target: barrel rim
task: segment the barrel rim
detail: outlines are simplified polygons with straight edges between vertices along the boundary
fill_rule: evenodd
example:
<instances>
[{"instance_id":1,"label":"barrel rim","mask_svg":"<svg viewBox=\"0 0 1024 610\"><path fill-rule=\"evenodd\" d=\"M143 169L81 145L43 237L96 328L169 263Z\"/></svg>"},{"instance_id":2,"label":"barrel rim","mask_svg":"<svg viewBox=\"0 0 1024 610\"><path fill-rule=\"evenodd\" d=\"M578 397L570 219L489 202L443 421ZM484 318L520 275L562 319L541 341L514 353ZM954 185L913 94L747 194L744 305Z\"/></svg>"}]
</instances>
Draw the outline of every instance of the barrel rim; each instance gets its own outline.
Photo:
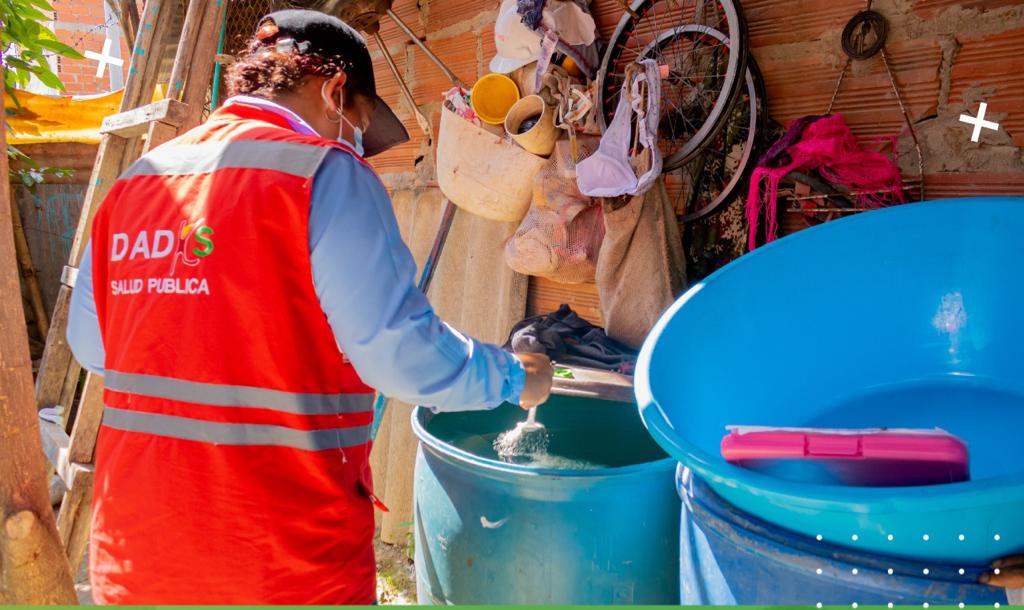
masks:
<instances>
[{"instance_id":1,"label":"barrel rim","mask_svg":"<svg viewBox=\"0 0 1024 610\"><path fill-rule=\"evenodd\" d=\"M678 461L670 455L662 459L619 467L609 467L581 470L566 470L551 468L532 468L485 458L459 448L442 440L430 432L421 420L432 414L429 409L417 405L411 413L411 424L414 432L422 445L427 446L440 457L475 467L496 474L512 475L522 477L553 479L583 479L624 477L650 473L662 470L671 473L677 468Z\"/></svg>"},{"instance_id":2,"label":"barrel rim","mask_svg":"<svg viewBox=\"0 0 1024 610\"><path fill-rule=\"evenodd\" d=\"M924 498L945 503L943 510L954 508L968 508L986 503L984 496L1012 494L1024 497L1024 472L998 477L932 486L896 487L851 487L819 485L778 479L718 460L692 443L675 435L671 423L653 394L649 372L654 349L658 339L681 308L694 298L707 286L755 260L753 256L744 256L716 271L684 293L662 316L651 330L641 349L634 374L634 389L641 418L656 442L671 456L713 482L730 486L749 487L764 495L795 501L798 506L814 505L820 509L838 512L851 512L851 504L861 505L900 502L906 500L919 501ZM837 226L845 227L854 223L877 222L881 215L918 214L927 206L959 207L982 204L987 205L1015 206L1024 204L1024 197L975 197L929 201L900 205L840 219L790 235L758 248L758 252L765 252L801 240L822 239L817 235ZM1012 491L1013 486L1020 486L1016 492Z\"/></svg>"}]
</instances>

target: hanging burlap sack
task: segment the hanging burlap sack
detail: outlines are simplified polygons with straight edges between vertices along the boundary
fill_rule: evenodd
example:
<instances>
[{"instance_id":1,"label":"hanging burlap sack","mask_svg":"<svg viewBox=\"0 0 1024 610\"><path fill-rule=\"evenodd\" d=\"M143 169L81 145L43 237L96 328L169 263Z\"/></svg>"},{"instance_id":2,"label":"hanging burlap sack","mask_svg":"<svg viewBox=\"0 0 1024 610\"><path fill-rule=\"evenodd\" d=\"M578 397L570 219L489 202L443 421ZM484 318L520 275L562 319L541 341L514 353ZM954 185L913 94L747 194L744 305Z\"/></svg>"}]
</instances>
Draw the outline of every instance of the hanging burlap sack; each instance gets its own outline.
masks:
<instances>
[{"instance_id":1,"label":"hanging burlap sack","mask_svg":"<svg viewBox=\"0 0 1024 610\"><path fill-rule=\"evenodd\" d=\"M594 280L598 255L603 237L602 209L598 201L581 194L576 186L575 169L570 141L557 141L550 162L536 174L534 181L533 198L528 211L514 234L505 244L505 262L514 270L522 274L548 278L561 283L582 283ZM589 154L597 145L596 139L586 138L579 142L579 155Z\"/></svg>"},{"instance_id":2,"label":"hanging burlap sack","mask_svg":"<svg viewBox=\"0 0 1024 610\"><path fill-rule=\"evenodd\" d=\"M604 200L605 235L597 261L596 280L607 335L630 346L639 347L653 326L685 286L685 265L679 228L661 176L646 193L626 199L618 198Z\"/></svg>"}]
</instances>

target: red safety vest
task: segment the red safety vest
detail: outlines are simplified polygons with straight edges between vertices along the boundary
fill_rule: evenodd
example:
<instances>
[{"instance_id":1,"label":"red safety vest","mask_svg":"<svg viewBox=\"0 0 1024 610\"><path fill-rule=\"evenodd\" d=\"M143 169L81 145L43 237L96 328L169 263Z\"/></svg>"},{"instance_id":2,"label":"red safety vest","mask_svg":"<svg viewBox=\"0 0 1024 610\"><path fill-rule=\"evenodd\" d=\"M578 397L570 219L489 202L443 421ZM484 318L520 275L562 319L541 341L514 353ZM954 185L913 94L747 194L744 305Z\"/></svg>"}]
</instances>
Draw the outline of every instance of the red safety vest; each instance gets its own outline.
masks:
<instances>
[{"instance_id":1,"label":"red safety vest","mask_svg":"<svg viewBox=\"0 0 1024 610\"><path fill-rule=\"evenodd\" d=\"M330 149L340 147L365 162L338 142L294 133L283 118L268 111L237 104L216 111L207 123L144 155L118 179L96 215L92 235L93 278L96 304L105 347L105 410L97 447L90 562L94 599L102 604L365 604L375 602L374 520L369 459L373 393L340 352L314 290L307 237L313 176Z\"/></svg>"}]
</instances>

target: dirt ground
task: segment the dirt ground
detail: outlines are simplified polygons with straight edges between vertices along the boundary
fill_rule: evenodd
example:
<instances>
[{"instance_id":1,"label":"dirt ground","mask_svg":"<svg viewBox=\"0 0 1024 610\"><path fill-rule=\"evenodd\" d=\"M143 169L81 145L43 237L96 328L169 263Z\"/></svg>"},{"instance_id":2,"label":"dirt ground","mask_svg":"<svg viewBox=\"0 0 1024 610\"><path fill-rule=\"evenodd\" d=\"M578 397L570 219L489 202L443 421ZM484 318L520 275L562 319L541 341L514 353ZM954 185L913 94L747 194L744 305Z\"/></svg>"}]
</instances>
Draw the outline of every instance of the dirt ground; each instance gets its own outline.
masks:
<instances>
[{"instance_id":1,"label":"dirt ground","mask_svg":"<svg viewBox=\"0 0 1024 610\"><path fill-rule=\"evenodd\" d=\"M384 543L375 537L375 546L377 558L377 581L378 603L382 605L416 605L414 565L406 548ZM81 605L93 605L86 564L83 560L81 568L76 576L76 589Z\"/></svg>"},{"instance_id":2,"label":"dirt ground","mask_svg":"<svg viewBox=\"0 0 1024 610\"><path fill-rule=\"evenodd\" d=\"M378 536L375 540L375 545L377 557L377 581L378 603L384 605L416 605L415 576L415 570L408 548L381 542Z\"/></svg>"}]
</instances>

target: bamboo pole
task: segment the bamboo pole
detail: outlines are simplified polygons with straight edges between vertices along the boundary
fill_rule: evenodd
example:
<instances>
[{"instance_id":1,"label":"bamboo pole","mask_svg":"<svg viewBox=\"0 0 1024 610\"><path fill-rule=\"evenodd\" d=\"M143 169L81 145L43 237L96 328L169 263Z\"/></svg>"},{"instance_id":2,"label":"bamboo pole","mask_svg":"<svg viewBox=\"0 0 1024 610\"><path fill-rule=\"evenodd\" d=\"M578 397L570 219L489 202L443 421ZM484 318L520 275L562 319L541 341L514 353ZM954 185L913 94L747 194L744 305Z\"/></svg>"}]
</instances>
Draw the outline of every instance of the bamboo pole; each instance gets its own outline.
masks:
<instances>
[{"instance_id":1,"label":"bamboo pole","mask_svg":"<svg viewBox=\"0 0 1024 610\"><path fill-rule=\"evenodd\" d=\"M17 204L12 199L10 205L14 235L17 260L21 270L21 275L27 288L38 331L44 342L49 330L49 322L38 280L37 274L32 261L31 255Z\"/></svg>"}]
</instances>

